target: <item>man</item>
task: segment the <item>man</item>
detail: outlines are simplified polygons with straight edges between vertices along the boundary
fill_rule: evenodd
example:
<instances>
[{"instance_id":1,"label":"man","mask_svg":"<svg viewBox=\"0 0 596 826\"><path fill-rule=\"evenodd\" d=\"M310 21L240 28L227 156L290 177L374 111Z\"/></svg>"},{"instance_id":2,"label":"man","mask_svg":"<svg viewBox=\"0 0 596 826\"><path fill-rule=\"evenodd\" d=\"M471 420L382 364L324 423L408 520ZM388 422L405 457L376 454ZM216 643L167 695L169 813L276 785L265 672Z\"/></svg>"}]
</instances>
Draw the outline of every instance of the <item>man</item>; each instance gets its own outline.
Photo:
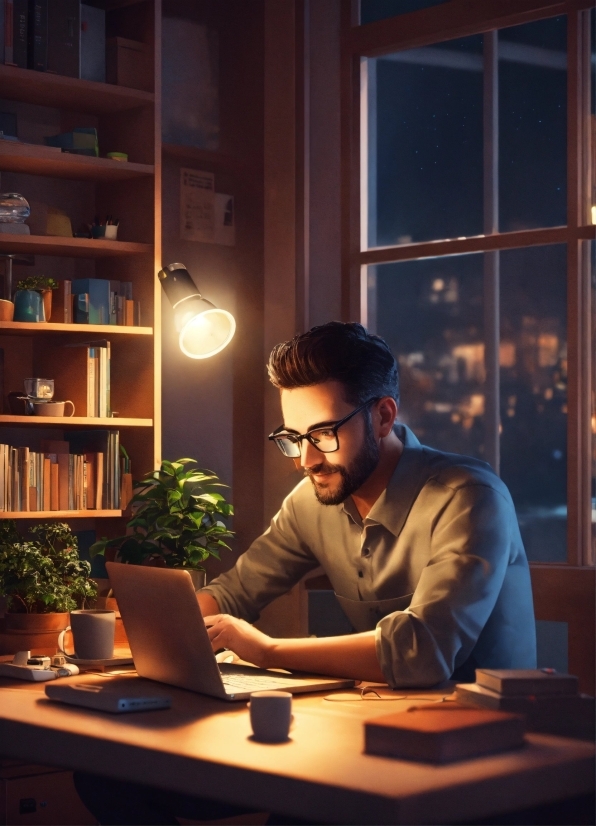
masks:
<instances>
[{"instance_id":1,"label":"man","mask_svg":"<svg viewBox=\"0 0 596 826\"><path fill-rule=\"evenodd\" d=\"M280 390L283 424L269 437L283 453L303 469L306 477L288 496L266 532L239 558L235 566L197 594L214 650L228 648L244 659L262 667L279 667L390 683L391 687L430 686L449 678L473 681L475 667L535 668L535 628L528 565L509 491L485 462L442 452L421 445L408 427L396 424L399 397L397 365L385 342L354 323L331 322L275 347L268 364L270 380ZM356 632L347 636L314 639L274 639L251 626L264 606L321 564ZM101 823L176 823L175 814L203 819L230 816L240 812L233 807L77 773L75 781L82 798Z\"/></svg>"},{"instance_id":2,"label":"man","mask_svg":"<svg viewBox=\"0 0 596 826\"><path fill-rule=\"evenodd\" d=\"M485 462L423 447L407 427L395 424L399 402L397 365L385 342L355 323L330 322L273 348L268 367L270 379L280 392L284 424L269 437L307 476L288 496L266 532L239 559L235 567L198 593L214 649L226 648L261 667L278 667L386 682L393 687L429 686L446 679L473 680L475 667L528 668L535 666L535 629L529 571L510 493ZM319 639L273 639L251 626L262 607L321 564L357 634Z\"/></svg>"}]
</instances>

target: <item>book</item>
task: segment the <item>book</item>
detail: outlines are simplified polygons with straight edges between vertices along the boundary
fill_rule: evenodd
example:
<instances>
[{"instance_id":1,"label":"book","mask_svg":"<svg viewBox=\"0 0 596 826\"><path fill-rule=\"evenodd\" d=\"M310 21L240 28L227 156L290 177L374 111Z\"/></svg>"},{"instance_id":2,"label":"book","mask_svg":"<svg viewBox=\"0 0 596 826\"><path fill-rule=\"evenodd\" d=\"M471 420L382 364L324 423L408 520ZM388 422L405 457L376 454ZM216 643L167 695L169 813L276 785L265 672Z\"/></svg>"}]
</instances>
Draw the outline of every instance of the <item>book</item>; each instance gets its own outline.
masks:
<instances>
[{"instance_id":1,"label":"book","mask_svg":"<svg viewBox=\"0 0 596 826\"><path fill-rule=\"evenodd\" d=\"M80 75L82 79L100 82L106 82L106 13L104 9L81 3L81 19L80 52L81 58Z\"/></svg>"},{"instance_id":2,"label":"book","mask_svg":"<svg viewBox=\"0 0 596 826\"><path fill-rule=\"evenodd\" d=\"M58 463L58 496L59 510L67 510L72 509L70 505L69 488L70 479L69 478L69 453L58 453L57 457Z\"/></svg>"},{"instance_id":3,"label":"book","mask_svg":"<svg viewBox=\"0 0 596 826\"><path fill-rule=\"evenodd\" d=\"M0 64L3 64L5 61L5 0L0 0ZM1 126L0 127L0 131L4 131Z\"/></svg>"},{"instance_id":4,"label":"book","mask_svg":"<svg viewBox=\"0 0 596 826\"><path fill-rule=\"evenodd\" d=\"M51 321L57 323L73 323L73 312L71 286L71 280L67 279L62 281L58 282L58 288L52 292L52 310Z\"/></svg>"},{"instance_id":5,"label":"book","mask_svg":"<svg viewBox=\"0 0 596 826\"><path fill-rule=\"evenodd\" d=\"M109 324L110 320L110 281L105 279L91 278L87 279L76 279L71 282L71 290L74 296L87 294L89 298L88 314L87 323L96 324ZM83 318L78 319L74 318L76 323L85 323Z\"/></svg>"},{"instance_id":6,"label":"book","mask_svg":"<svg viewBox=\"0 0 596 826\"><path fill-rule=\"evenodd\" d=\"M51 511L51 463L50 459L42 455L43 461L43 497L42 510L47 511Z\"/></svg>"},{"instance_id":7,"label":"book","mask_svg":"<svg viewBox=\"0 0 596 826\"><path fill-rule=\"evenodd\" d=\"M5 16L4 20L5 36L5 63L27 69L28 22L28 0L5 0Z\"/></svg>"},{"instance_id":8,"label":"book","mask_svg":"<svg viewBox=\"0 0 596 826\"><path fill-rule=\"evenodd\" d=\"M27 65L29 69L40 71L46 71L47 67L47 24L48 0L29 0L28 19L28 46Z\"/></svg>"},{"instance_id":9,"label":"book","mask_svg":"<svg viewBox=\"0 0 596 826\"><path fill-rule=\"evenodd\" d=\"M48 9L48 36L47 59L47 70L61 75L78 78L80 74L80 0L51 0Z\"/></svg>"},{"instance_id":10,"label":"book","mask_svg":"<svg viewBox=\"0 0 596 826\"><path fill-rule=\"evenodd\" d=\"M59 510L59 486L58 465L57 458L55 462L51 461L50 464L50 510Z\"/></svg>"},{"instance_id":11,"label":"book","mask_svg":"<svg viewBox=\"0 0 596 826\"><path fill-rule=\"evenodd\" d=\"M135 301L126 299L125 306L125 326L134 326L135 322Z\"/></svg>"},{"instance_id":12,"label":"book","mask_svg":"<svg viewBox=\"0 0 596 826\"><path fill-rule=\"evenodd\" d=\"M450 702L440 707L436 706L415 707L405 712L400 712L365 721L365 753L433 763L446 763L521 747L524 741L524 718L520 715L485 709L474 708Z\"/></svg>"},{"instance_id":13,"label":"book","mask_svg":"<svg viewBox=\"0 0 596 826\"><path fill-rule=\"evenodd\" d=\"M578 678L572 675L559 673L552 669L503 670L481 669L476 669L476 680L478 684L504 695L563 695L568 694L577 695L579 690Z\"/></svg>"},{"instance_id":14,"label":"book","mask_svg":"<svg viewBox=\"0 0 596 826\"><path fill-rule=\"evenodd\" d=\"M455 688L455 698L458 703L496 710L522 714L526 716L526 725L528 730L584 739L593 739L595 722L595 698L585 695L503 695L476 683L457 684Z\"/></svg>"}]
</instances>

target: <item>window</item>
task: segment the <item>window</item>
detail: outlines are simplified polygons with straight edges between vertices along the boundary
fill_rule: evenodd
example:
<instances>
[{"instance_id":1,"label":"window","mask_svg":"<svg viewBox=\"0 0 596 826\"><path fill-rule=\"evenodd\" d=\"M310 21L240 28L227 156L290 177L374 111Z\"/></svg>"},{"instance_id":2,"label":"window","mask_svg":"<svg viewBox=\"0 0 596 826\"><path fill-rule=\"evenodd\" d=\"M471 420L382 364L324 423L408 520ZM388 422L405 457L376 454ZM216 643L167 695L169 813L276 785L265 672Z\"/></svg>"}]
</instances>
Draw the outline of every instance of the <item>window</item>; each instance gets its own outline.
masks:
<instances>
[{"instance_id":1,"label":"window","mask_svg":"<svg viewBox=\"0 0 596 826\"><path fill-rule=\"evenodd\" d=\"M555 9L540 0L517 11L496 0L473 4L458 0L441 3L361 0L361 26L344 19L343 164L346 197L343 232L345 318L358 318L387 339L402 367L402 418L428 445L485 458L511 489L532 569L537 619L568 630L570 667L593 681L593 650L582 652L577 630L586 619L586 605L593 605L593 567L596 554L596 239L596 17L592 0L562 0ZM551 597L559 587L561 599L555 611ZM583 587L581 613L576 596Z\"/></svg>"}]
</instances>

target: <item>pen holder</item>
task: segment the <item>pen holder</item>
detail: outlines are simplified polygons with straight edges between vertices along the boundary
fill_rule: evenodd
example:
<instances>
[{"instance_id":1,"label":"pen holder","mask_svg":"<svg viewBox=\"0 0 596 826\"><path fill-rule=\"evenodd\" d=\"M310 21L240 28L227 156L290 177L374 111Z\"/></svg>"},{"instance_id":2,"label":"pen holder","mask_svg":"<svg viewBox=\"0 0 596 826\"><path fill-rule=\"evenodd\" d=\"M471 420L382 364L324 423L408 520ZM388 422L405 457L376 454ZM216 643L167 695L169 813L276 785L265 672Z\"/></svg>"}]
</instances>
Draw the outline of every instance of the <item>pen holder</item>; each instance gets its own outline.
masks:
<instances>
[{"instance_id":1,"label":"pen holder","mask_svg":"<svg viewBox=\"0 0 596 826\"><path fill-rule=\"evenodd\" d=\"M105 232L104 237L108 240L117 240L118 226L114 224L109 224L104 227Z\"/></svg>"},{"instance_id":2,"label":"pen holder","mask_svg":"<svg viewBox=\"0 0 596 826\"><path fill-rule=\"evenodd\" d=\"M98 225L94 224L91 228L92 236L95 239L104 238L105 234L106 226L104 225Z\"/></svg>"}]
</instances>

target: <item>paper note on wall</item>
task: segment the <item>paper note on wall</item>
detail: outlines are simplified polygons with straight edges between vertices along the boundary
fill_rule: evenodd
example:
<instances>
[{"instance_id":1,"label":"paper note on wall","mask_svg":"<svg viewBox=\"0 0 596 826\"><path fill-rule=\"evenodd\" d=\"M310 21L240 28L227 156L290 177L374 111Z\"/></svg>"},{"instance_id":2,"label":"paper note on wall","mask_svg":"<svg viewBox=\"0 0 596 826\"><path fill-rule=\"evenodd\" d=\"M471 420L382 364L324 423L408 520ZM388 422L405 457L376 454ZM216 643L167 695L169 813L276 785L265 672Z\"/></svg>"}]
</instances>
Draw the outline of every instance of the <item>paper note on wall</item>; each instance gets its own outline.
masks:
<instances>
[{"instance_id":1,"label":"paper note on wall","mask_svg":"<svg viewBox=\"0 0 596 826\"><path fill-rule=\"evenodd\" d=\"M197 170L181 168L180 173L180 235L180 239L215 243L215 205L214 174Z\"/></svg>"}]
</instances>

